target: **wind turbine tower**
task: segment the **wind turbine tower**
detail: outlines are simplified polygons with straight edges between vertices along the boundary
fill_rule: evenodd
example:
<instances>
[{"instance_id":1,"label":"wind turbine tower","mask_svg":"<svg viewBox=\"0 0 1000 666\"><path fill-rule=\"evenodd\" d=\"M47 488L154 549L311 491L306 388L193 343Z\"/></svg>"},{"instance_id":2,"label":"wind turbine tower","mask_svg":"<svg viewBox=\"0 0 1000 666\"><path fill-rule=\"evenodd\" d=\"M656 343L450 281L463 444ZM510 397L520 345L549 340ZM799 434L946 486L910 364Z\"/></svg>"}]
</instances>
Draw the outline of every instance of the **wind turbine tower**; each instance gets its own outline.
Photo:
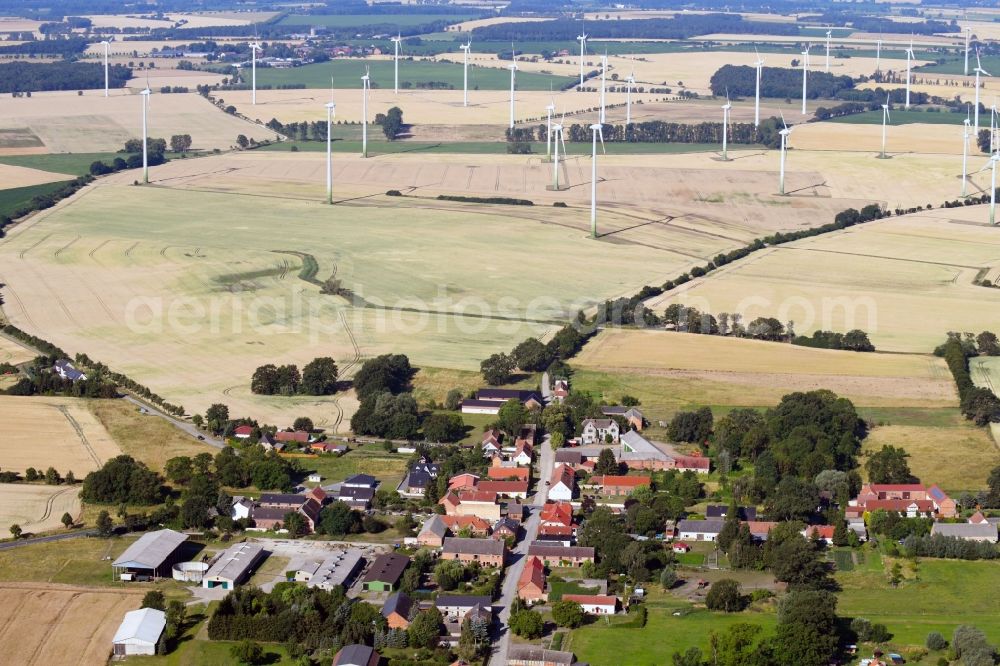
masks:
<instances>
[{"instance_id":1,"label":"wind turbine tower","mask_svg":"<svg viewBox=\"0 0 1000 666\"><path fill-rule=\"evenodd\" d=\"M633 69L626 78L627 89L626 94L626 131L631 122L631 109L632 101L631 103L632 90L636 82Z\"/></svg>"},{"instance_id":2,"label":"wind turbine tower","mask_svg":"<svg viewBox=\"0 0 1000 666\"><path fill-rule=\"evenodd\" d=\"M553 128L552 121L552 116L555 109L554 101L550 101L550 104L546 106L547 116L547 132L546 137L547 141L546 150L546 161L551 161L552 149Z\"/></svg>"},{"instance_id":3,"label":"wind turbine tower","mask_svg":"<svg viewBox=\"0 0 1000 666\"><path fill-rule=\"evenodd\" d=\"M596 206L597 184L597 154L596 150L598 137L600 137L602 151L604 151L603 127L600 123L589 125L592 132L592 172L591 195L591 213L590 217L591 225L591 237L597 239L597 221Z\"/></svg>"},{"instance_id":4,"label":"wind turbine tower","mask_svg":"<svg viewBox=\"0 0 1000 666\"><path fill-rule=\"evenodd\" d=\"M607 55L606 53L602 56L601 63L601 78L600 101L600 123L604 124L606 120L606 82L607 60Z\"/></svg>"},{"instance_id":5,"label":"wind turbine tower","mask_svg":"<svg viewBox=\"0 0 1000 666\"><path fill-rule=\"evenodd\" d=\"M516 55L516 51L512 45L512 51L513 63L509 66L510 72L510 102L509 125L510 129L513 129L515 125L515 85L516 73L518 69Z\"/></svg>"},{"instance_id":6,"label":"wind turbine tower","mask_svg":"<svg viewBox=\"0 0 1000 666\"><path fill-rule=\"evenodd\" d=\"M804 116L807 112L807 82L809 63L809 48L808 44L806 48L801 54L803 58L802 61L802 109L801 111Z\"/></svg>"},{"instance_id":7,"label":"wind turbine tower","mask_svg":"<svg viewBox=\"0 0 1000 666\"><path fill-rule=\"evenodd\" d=\"M143 182L149 184L148 157L148 139L147 116L147 110L150 102L151 92L147 81L147 85L145 89L140 92L142 103L142 136L143 134L142 144Z\"/></svg>"},{"instance_id":8,"label":"wind turbine tower","mask_svg":"<svg viewBox=\"0 0 1000 666\"><path fill-rule=\"evenodd\" d=\"M400 49L401 35L399 32L396 38L391 38L391 40L394 44L394 94L398 95L399 83L399 61Z\"/></svg>"},{"instance_id":9,"label":"wind turbine tower","mask_svg":"<svg viewBox=\"0 0 1000 666\"><path fill-rule=\"evenodd\" d=\"M463 62L463 106L468 107L468 65L469 53L471 46L471 39L469 39L467 43L459 46L464 51Z\"/></svg>"},{"instance_id":10,"label":"wind turbine tower","mask_svg":"<svg viewBox=\"0 0 1000 666\"><path fill-rule=\"evenodd\" d=\"M727 92L726 95L726 103L721 107L723 111L722 151L722 161L728 161L727 145L728 139L728 132L730 116L732 105Z\"/></svg>"},{"instance_id":11,"label":"wind turbine tower","mask_svg":"<svg viewBox=\"0 0 1000 666\"><path fill-rule=\"evenodd\" d=\"M368 155L367 149L368 141L368 100L370 88L370 75L368 65L364 74L361 78L363 86L362 89L363 93L362 116L362 157L367 159Z\"/></svg>"},{"instance_id":12,"label":"wind turbine tower","mask_svg":"<svg viewBox=\"0 0 1000 666\"><path fill-rule=\"evenodd\" d=\"M977 49L976 57L977 65L975 72L975 87L974 120L974 137L978 137L979 129L979 118L980 96L981 89L980 84L980 76L990 76L990 74L981 67L980 55Z\"/></svg>"},{"instance_id":13,"label":"wind turbine tower","mask_svg":"<svg viewBox=\"0 0 1000 666\"><path fill-rule=\"evenodd\" d=\"M256 39L250 46L252 57L252 104L256 106L256 71L257 51L262 49L262 47Z\"/></svg>"},{"instance_id":14,"label":"wind turbine tower","mask_svg":"<svg viewBox=\"0 0 1000 666\"><path fill-rule=\"evenodd\" d=\"M876 65L875 72L880 74L880 55L882 43L881 35L876 44Z\"/></svg>"},{"instance_id":15,"label":"wind turbine tower","mask_svg":"<svg viewBox=\"0 0 1000 666\"><path fill-rule=\"evenodd\" d=\"M789 128L785 122L782 114L782 121L784 128L778 132L781 135L779 182L779 194L784 195L785 193L785 168L787 145L788 136L789 136L793 128Z\"/></svg>"},{"instance_id":16,"label":"wind turbine tower","mask_svg":"<svg viewBox=\"0 0 1000 666\"><path fill-rule=\"evenodd\" d=\"M914 59L913 40L911 39L910 47L906 49L907 63L905 102L905 108L910 109L910 97L911 75L912 60Z\"/></svg>"},{"instance_id":17,"label":"wind turbine tower","mask_svg":"<svg viewBox=\"0 0 1000 666\"><path fill-rule=\"evenodd\" d=\"M889 112L890 100L889 94L887 94L886 103L882 105L883 112L882 131L882 148L880 156L881 159L885 159L888 157L886 153L886 132L887 125L891 120Z\"/></svg>"},{"instance_id":18,"label":"wind turbine tower","mask_svg":"<svg viewBox=\"0 0 1000 666\"><path fill-rule=\"evenodd\" d=\"M967 195L968 171L967 170L968 155L969 139L971 135L971 121L968 117L964 120L963 139L963 159L962 182L962 191L961 195L964 199Z\"/></svg>"},{"instance_id":19,"label":"wind turbine tower","mask_svg":"<svg viewBox=\"0 0 1000 666\"><path fill-rule=\"evenodd\" d=\"M964 62L964 75L968 76L969 72L969 58L970 50L971 28L966 26L965 31L965 39Z\"/></svg>"},{"instance_id":20,"label":"wind turbine tower","mask_svg":"<svg viewBox=\"0 0 1000 666\"><path fill-rule=\"evenodd\" d=\"M335 114L335 104L332 100L325 105L327 112L326 171L327 203L332 205L333 201L332 153L332 121Z\"/></svg>"},{"instance_id":21,"label":"wind turbine tower","mask_svg":"<svg viewBox=\"0 0 1000 666\"><path fill-rule=\"evenodd\" d=\"M762 74L762 68L764 63L764 59L760 57L755 46L755 54L757 55L757 59L755 63L756 71L755 104L755 127L759 127L760 121L760 98Z\"/></svg>"},{"instance_id":22,"label":"wind turbine tower","mask_svg":"<svg viewBox=\"0 0 1000 666\"><path fill-rule=\"evenodd\" d=\"M831 42L832 30L826 30L825 61L825 72L829 74L830 68L830 54Z\"/></svg>"},{"instance_id":23,"label":"wind turbine tower","mask_svg":"<svg viewBox=\"0 0 1000 666\"><path fill-rule=\"evenodd\" d=\"M105 97L109 97L109 42L105 40L100 43L103 45L104 57L104 79Z\"/></svg>"},{"instance_id":24,"label":"wind turbine tower","mask_svg":"<svg viewBox=\"0 0 1000 666\"><path fill-rule=\"evenodd\" d=\"M585 30L581 30L581 35L576 38L580 43L580 86L582 87L584 83L584 59L586 51L586 43L587 37Z\"/></svg>"},{"instance_id":25,"label":"wind turbine tower","mask_svg":"<svg viewBox=\"0 0 1000 666\"><path fill-rule=\"evenodd\" d=\"M547 187L548 190L557 191L564 189L560 184L559 179L559 170L560 144L562 145L564 156L566 153L566 149L564 139L564 121L565 117L564 114L561 121L553 125L552 129L553 133L554 154L553 167L553 180L552 185Z\"/></svg>"},{"instance_id":26,"label":"wind turbine tower","mask_svg":"<svg viewBox=\"0 0 1000 666\"><path fill-rule=\"evenodd\" d=\"M989 224L992 226L996 224L996 201L997 179L997 165L1000 160L1000 152L994 152L987 163L979 172L991 169L990 203L989 214Z\"/></svg>"}]
</instances>

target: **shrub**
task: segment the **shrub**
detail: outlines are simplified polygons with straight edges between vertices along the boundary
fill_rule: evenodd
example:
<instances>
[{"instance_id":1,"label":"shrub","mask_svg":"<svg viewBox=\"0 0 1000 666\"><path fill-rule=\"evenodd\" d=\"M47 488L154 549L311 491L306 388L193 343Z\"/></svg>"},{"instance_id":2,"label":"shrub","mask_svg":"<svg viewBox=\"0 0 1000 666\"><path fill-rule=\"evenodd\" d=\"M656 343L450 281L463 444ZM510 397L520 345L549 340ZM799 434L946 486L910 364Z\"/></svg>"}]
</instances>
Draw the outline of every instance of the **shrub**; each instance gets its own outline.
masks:
<instances>
[{"instance_id":1,"label":"shrub","mask_svg":"<svg viewBox=\"0 0 1000 666\"><path fill-rule=\"evenodd\" d=\"M938 651L943 650L948 647L948 643L941 633L935 631L929 633L926 639L926 646L929 650Z\"/></svg>"}]
</instances>

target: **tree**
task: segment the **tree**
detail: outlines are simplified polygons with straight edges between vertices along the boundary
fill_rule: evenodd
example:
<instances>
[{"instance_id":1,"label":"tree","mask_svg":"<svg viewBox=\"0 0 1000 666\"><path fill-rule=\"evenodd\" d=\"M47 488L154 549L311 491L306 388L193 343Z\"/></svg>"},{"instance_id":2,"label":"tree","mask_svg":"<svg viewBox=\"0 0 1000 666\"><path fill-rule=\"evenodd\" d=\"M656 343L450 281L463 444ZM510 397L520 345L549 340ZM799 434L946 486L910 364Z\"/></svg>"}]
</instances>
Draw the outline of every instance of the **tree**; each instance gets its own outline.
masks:
<instances>
[{"instance_id":1,"label":"tree","mask_svg":"<svg viewBox=\"0 0 1000 666\"><path fill-rule=\"evenodd\" d=\"M687 649L684 653L674 652L671 658L672 666L702 666L703 662L703 655L700 649L696 647L692 647Z\"/></svg>"},{"instance_id":2,"label":"tree","mask_svg":"<svg viewBox=\"0 0 1000 666\"><path fill-rule=\"evenodd\" d=\"M67 485L75 485L76 481L75 474L70 469L66 474L63 480Z\"/></svg>"},{"instance_id":3,"label":"tree","mask_svg":"<svg viewBox=\"0 0 1000 666\"><path fill-rule=\"evenodd\" d=\"M408 387L413 371L408 359L405 355L397 354L393 355L387 354L367 360L352 379L352 383L359 400L363 401L367 398L385 392L396 394L404 392Z\"/></svg>"},{"instance_id":4,"label":"tree","mask_svg":"<svg viewBox=\"0 0 1000 666\"><path fill-rule=\"evenodd\" d=\"M990 331L982 331L976 338L977 350L980 355L992 356L996 356L1000 355L1000 344L996 335Z\"/></svg>"},{"instance_id":5,"label":"tree","mask_svg":"<svg viewBox=\"0 0 1000 666\"><path fill-rule=\"evenodd\" d=\"M713 427L713 416L710 408L703 407L694 412L680 412L675 415L668 427L668 435L672 441L695 443L706 443L711 434Z\"/></svg>"},{"instance_id":6,"label":"tree","mask_svg":"<svg viewBox=\"0 0 1000 666\"><path fill-rule=\"evenodd\" d=\"M231 646L230 653L234 660L241 664L245 664L251 666L262 663L264 656L264 651L261 645L253 641L247 640L243 640Z\"/></svg>"},{"instance_id":7,"label":"tree","mask_svg":"<svg viewBox=\"0 0 1000 666\"><path fill-rule=\"evenodd\" d=\"M168 640L175 640L182 632L186 617L186 606L182 601L174 599L169 602L166 609L166 619L165 635Z\"/></svg>"},{"instance_id":8,"label":"tree","mask_svg":"<svg viewBox=\"0 0 1000 666\"><path fill-rule=\"evenodd\" d=\"M381 124L384 134L388 140L393 141L397 136L401 130L403 125L403 119L402 110L398 107L393 106L387 111Z\"/></svg>"},{"instance_id":9,"label":"tree","mask_svg":"<svg viewBox=\"0 0 1000 666\"><path fill-rule=\"evenodd\" d=\"M159 590L150 590L144 595L141 606L143 608L148 608L162 611L166 611L166 600L163 592Z\"/></svg>"},{"instance_id":10,"label":"tree","mask_svg":"<svg viewBox=\"0 0 1000 666\"><path fill-rule=\"evenodd\" d=\"M819 505L819 494L814 484L794 476L786 476L779 483L771 499L770 513L774 520L808 520L816 510Z\"/></svg>"},{"instance_id":11,"label":"tree","mask_svg":"<svg viewBox=\"0 0 1000 666\"><path fill-rule=\"evenodd\" d=\"M517 367L526 372L539 372L545 370L552 361L552 356L546 345L541 342L536 338L528 338L513 348L511 355Z\"/></svg>"},{"instance_id":12,"label":"tree","mask_svg":"<svg viewBox=\"0 0 1000 666\"><path fill-rule=\"evenodd\" d=\"M514 369L516 365L511 356L503 353L496 353L481 362L481 373L485 381L489 384L495 386L506 383L511 377Z\"/></svg>"},{"instance_id":13,"label":"tree","mask_svg":"<svg viewBox=\"0 0 1000 666\"><path fill-rule=\"evenodd\" d=\"M336 501L323 508L320 514L320 528L323 533L332 536L340 536L361 532L361 520L359 514L352 510L345 502Z\"/></svg>"},{"instance_id":14,"label":"tree","mask_svg":"<svg viewBox=\"0 0 1000 666\"><path fill-rule=\"evenodd\" d=\"M109 514L106 510L102 510L99 514L96 520L96 527L98 531L98 536L106 538L112 536L113 532L113 525L112 520Z\"/></svg>"},{"instance_id":15,"label":"tree","mask_svg":"<svg viewBox=\"0 0 1000 666\"><path fill-rule=\"evenodd\" d=\"M312 419L308 417L297 417L293 423L293 430L311 432L314 430L314 425Z\"/></svg>"},{"instance_id":16,"label":"tree","mask_svg":"<svg viewBox=\"0 0 1000 666\"><path fill-rule=\"evenodd\" d=\"M304 517L296 511L289 511L284 515L282 523L284 528L288 531L289 535L294 538L304 535L308 532L308 527Z\"/></svg>"},{"instance_id":17,"label":"tree","mask_svg":"<svg viewBox=\"0 0 1000 666\"><path fill-rule=\"evenodd\" d=\"M525 609L512 613L509 620L509 625L514 634L523 638L529 639L536 639L541 636L544 628L544 620L540 613L530 610Z\"/></svg>"},{"instance_id":18,"label":"tree","mask_svg":"<svg viewBox=\"0 0 1000 666\"><path fill-rule=\"evenodd\" d=\"M463 400L463 394L461 390L457 389L450 389L446 396L444 405L446 410L455 411L459 409Z\"/></svg>"},{"instance_id":19,"label":"tree","mask_svg":"<svg viewBox=\"0 0 1000 666\"><path fill-rule=\"evenodd\" d=\"M59 474L55 468L50 466L45 473L45 480L46 484L51 485L57 485L61 482L61 478Z\"/></svg>"},{"instance_id":20,"label":"tree","mask_svg":"<svg viewBox=\"0 0 1000 666\"><path fill-rule=\"evenodd\" d=\"M300 392L306 395L330 395L336 392L339 370L334 360L330 357L318 357L303 367Z\"/></svg>"},{"instance_id":21,"label":"tree","mask_svg":"<svg viewBox=\"0 0 1000 666\"><path fill-rule=\"evenodd\" d=\"M503 431L512 437L516 436L527 422L528 416L527 410L519 400L515 399L511 399L503 403L499 410L497 418L497 426Z\"/></svg>"},{"instance_id":22,"label":"tree","mask_svg":"<svg viewBox=\"0 0 1000 666\"><path fill-rule=\"evenodd\" d=\"M951 643L954 654L966 666L990 666L995 663L993 656L995 649L987 640L982 631L972 625L960 625L954 630Z\"/></svg>"},{"instance_id":23,"label":"tree","mask_svg":"<svg viewBox=\"0 0 1000 666\"><path fill-rule=\"evenodd\" d=\"M616 475L619 471L619 464L614 455L613 451L608 448L602 448L594 469L594 473L600 475Z\"/></svg>"},{"instance_id":24,"label":"tree","mask_svg":"<svg viewBox=\"0 0 1000 666\"><path fill-rule=\"evenodd\" d=\"M192 459L187 456L177 456L167 460L164 466L164 473L167 478L175 484L186 485L193 474L193 466Z\"/></svg>"},{"instance_id":25,"label":"tree","mask_svg":"<svg viewBox=\"0 0 1000 666\"><path fill-rule=\"evenodd\" d=\"M660 583L664 590L671 590L678 581L678 576L675 570L670 567L665 567L660 574Z\"/></svg>"},{"instance_id":26,"label":"tree","mask_svg":"<svg viewBox=\"0 0 1000 666\"><path fill-rule=\"evenodd\" d=\"M552 604L552 613L553 619L557 625L561 627L574 628L579 627L585 619L585 615L581 605L577 602L573 601L558 601Z\"/></svg>"},{"instance_id":27,"label":"tree","mask_svg":"<svg viewBox=\"0 0 1000 666\"><path fill-rule=\"evenodd\" d=\"M432 414L423 421L423 430L425 439L429 442L455 442L463 438L465 434L465 425L461 416L457 414Z\"/></svg>"},{"instance_id":28,"label":"tree","mask_svg":"<svg viewBox=\"0 0 1000 666\"><path fill-rule=\"evenodd\" d=\"M61 522L64 526L64 527L68 529L72 527L75 521L71 515L66 511L61 518Z\"/></svg>"},{"instance_id":29,"label":"tree","mask_svg":"<svg viewBox=\"0 0 1000 666\"><path fill-rule=\"evenodd\" d=\"M170 141L170 152L179 153L185 152L191 148L192 142L192 137L188 134L184 134L182 135L172 135Z\"/></svg>"},{"instance_id":30,"label":"tree","mask_svg":"<svg viewBox=\"0 0 1000 666\"><path fill-rule=\"evenodd\" d=\"M913 478L907 463L908 453L903 449L884 444L880 450L869 455L865 463L865 468L871 483L886 484L903 484L912 482Z\"/></svg>"},{"instance_id":31,"label":"tree","mask_svg":"<svg viewBox=\"0 0 1000 666\"><path fill-rule=\"evenodd\" d=\"M720 610L726 612L739 612L744 606L743 596L740 591L740 587L738 582L732 579L721 579L713 583L706 597L706 607L711 610Z\"/></svg>"},{"instance_id":32,"label":"tree","mask_svg":"<svg viewBox=\"0 0 1000 666\"><path fill-rule=\"evenodd\" d=\"M838 644L838 638L835 595L827 591L792 591L779 601L777 634L775 640L775 650L781 662L809 666L826 666L834 655Z\"/></svg>"},{"instance_id":33,"label":"tree","mask_svg":"<svg viewBox=\"0 0 1000 666\"><path fill-rule=\"evenodd\" d=\"M214 403L206 411L205 416L205 420L207 427L212 434L219 435L224 431L229 420L229 409L225 404Z\"/></svg>"},{"instance_id":34,"label":"tree","mask_svg":"<svg viewBox=\"0 0 1000 666\"><path fill-rule=\"evenodd\" d=\"M777 581L788 583L790 589L823 589L831 586L830 571L829 565L821 559L813 544L797 533L782 537L776 528L772 533L772 538L776 538L776 544L772 546L770 537L766 546L769 550L770 565Z\"/></svg>"},{"instance_id":35,"label":"tree","mask_svg":"<svg viewBox=\"0 0 1000 666\"><path fill-rule=\"evenodd\" d=\"M761 626L747 623L737 623L730 626L726 631L719 633L712 631L710 635L711 652L714 658L713 662L719 666L751 666L755 664L770 663L767 659L762 657L758 643L758 638L761 631Z\"/></svg>"},{"instance_id":36,"label":"tree","mask_svg":"<svg viewBox=\"0 0 1000 666\"><path fill-rule=\"evenodd\" d=\"M20 525L16 524L12 524L9 529L10 532L13 538L16 540L20 538L22 534L22 529Z\"/></svg>"},{"instance_id":37,"label":"tree","mask_svg":"<svg viewBox=\"0 0 1000 666\"><path fill-rule=\"evenodd\" d=\"M244 134L238 134L236 141L238 146L242 149L246 149L249 145L249 140Z\"/></svg>"},{"instance_id":38,"label":"tree","mask_svg":"<svg viewBox=\"0 0 1000 666\"><path fill-rule=\"evenodd\" d=\"M440 640L443 624L443 619L439 610L434 607L424 611L420 611L410 624L407 630L410 646L431 649L436 648Z\"/></svg>"},{"instance_id":39,"label":"tree","mask_svg":"<svg viewBox=\"0 0 1000 666\"><path fill-rule=\"evenodd\" d=\"M927 636L925 645L929 650L936 651L944 650L948 646L948 642L942 635L942 634L936 631L932 631Z\"/></svg>"}]
</instances>

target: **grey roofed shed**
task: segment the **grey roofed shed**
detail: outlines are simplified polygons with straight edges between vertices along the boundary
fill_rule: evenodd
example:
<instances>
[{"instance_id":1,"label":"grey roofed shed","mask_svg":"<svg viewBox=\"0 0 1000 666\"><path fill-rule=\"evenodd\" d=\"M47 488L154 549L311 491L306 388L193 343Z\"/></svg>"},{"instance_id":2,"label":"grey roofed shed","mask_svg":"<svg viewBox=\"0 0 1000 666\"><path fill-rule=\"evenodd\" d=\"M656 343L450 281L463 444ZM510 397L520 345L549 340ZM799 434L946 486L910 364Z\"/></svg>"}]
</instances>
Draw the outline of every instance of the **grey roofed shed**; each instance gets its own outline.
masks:
<instances>
[{"instance_id":1,"label":"grey roofed shed","mask_svg":"<svg viewBox=\"0 0 1000 666\"><path fill-rule=\"evenodd\" d=\"M168 529L146 533L124 551L120 557L112 563L113 568L118 569L148 571L154 575L168 565L178 549L187 539L187 535Z\"/></svg>"},{"instance_id":2,"label":"grey roofed shed","mask_svg":"<svg viewBox=\"0 0 1000 666\"><path fill-rule=\"evenodd\" d=\"M232 545L222 553L209 569L203 577L203 586L207 588L216 587L228 589L242 582L259 562L264 559L265 555L263 547L257 544L245 542Z\"/></svg>"}]
</instances>

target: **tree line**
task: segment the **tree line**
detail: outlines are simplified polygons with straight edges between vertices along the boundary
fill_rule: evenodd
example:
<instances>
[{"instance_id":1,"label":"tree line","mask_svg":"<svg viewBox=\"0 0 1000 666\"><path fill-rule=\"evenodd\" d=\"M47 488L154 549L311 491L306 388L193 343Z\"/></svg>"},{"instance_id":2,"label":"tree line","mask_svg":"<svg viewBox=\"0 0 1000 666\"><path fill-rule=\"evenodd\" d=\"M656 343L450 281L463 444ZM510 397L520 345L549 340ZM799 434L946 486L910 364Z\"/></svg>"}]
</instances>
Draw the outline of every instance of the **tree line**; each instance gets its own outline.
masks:
<instances>
[{"instance_id":1,"label":"tree line","mask_svg":"<svg viewBox=\"0 0 1000 666\"><path fill-rule=\"evenodd\" d=\"M331 395L336 392L339 371L335 361L330 357L317 357L304 366L301 373L295 364L279 366L268 364L258 367L251 378L251 391L256 394L267 395L310 395L314 396Z\"/></svg>"},{"instance_id":2,"label":"tree line","mask_svg":"<svg viewBox=\"0 0 1000 666\"><path fill-rule=\"evenodd\" d=\"M756 67L742 65L724 65L714 73L710 79L710 87L713 94L720 97L728 93L731 97L738 96L754 97L756 93ZM761 96L767 98L796 98L802 95L802 74L801 69L777 67L763 67L761 79ZM854 80L849 76L832 74L824 72L810 71L808 76L806 96L810 99L825 98L835 98L840 91L854 89Z\"/></svg>"},{"instance_id":3,"label":"tree line","mask_svg":"<svg viewBox=\"0 0 1000 666\"><path fill-rule=\"evenodd\" d=\"M97 89L104 87L104 69L102 64L78 62L60 61L45 63L35 63L19 60L0 64L0 93L8 93ZM109 88L124 88L132 75L132 69L120 64L109 66Z\"/></svg>"},{"instance_id":4,"label":"tree line","mask_svg":"<svg viewBox=\"0 0 1000 666\"><path fill-rule=\"evenodd\" d=\"M987 355L1000 355L996 336L990 332L982 332L974 342L971 335L964 337L956 333L949 333L948 340L935 350L935 354L944 358L954 378L959 395L961 409L966 418L973 421L977 426L983 426L991 422L1000 422L1000 400L990 388L975 386L969 370L969 358L982 354Z\"/></svg>"},{"instance_id":5,"label":"tree line","mask_svg":"<svg viewBox=\"0 0 1000 666\"><path fill-rule=\"evenodd\" d=\"M529 338L516 345L510 353L496 353L481 362L480 367L483 378L489 385L501 385L508 382L517 368L527 372L536 372L552 368L555 363L557 368L579 351L596 330L581 331L579 326L571 323L562 328L546 343L542 343L536 338ZM581 322L582 314L577 316L577 323Z\"/></svg>"},{"instance_id":6,"label":"tree line","mask_svg":"<svg viewBox=\"0 0 1000 666\"><path fill-rule=\"evenodd\" d=\"M655 120L628 124L606 124L601 127L605 142L661 143L721 143L723 134L723 122L684 123ZM730 123L728 141L734 144L761 144L773 147L780 144L778 120L773 118L763 121L758 129L753 123ZM592 142L592 132L589 125L574 123L567 128L567 139L572 142Z\"/></svg>"},{"instance_id":7,"label":"tree line","mask_svg":"<svg viewBox=\"0 0 1000 666\"><path fill-rule=\"evenodd\" d=\"M714 33L739 34L798 35L801 29L796 24L750 21L738 15L713 13L701 15L678 15L673 18L664 18L589 22L587 28L589 37L596 39L625 39L636 38L683 39ZM566 40L573 42L580 33L580 22L570 18L527 23L506 23L477 27L472 32L473 41L494 41L509 42Z\"/></svg>"}]
</instances>

